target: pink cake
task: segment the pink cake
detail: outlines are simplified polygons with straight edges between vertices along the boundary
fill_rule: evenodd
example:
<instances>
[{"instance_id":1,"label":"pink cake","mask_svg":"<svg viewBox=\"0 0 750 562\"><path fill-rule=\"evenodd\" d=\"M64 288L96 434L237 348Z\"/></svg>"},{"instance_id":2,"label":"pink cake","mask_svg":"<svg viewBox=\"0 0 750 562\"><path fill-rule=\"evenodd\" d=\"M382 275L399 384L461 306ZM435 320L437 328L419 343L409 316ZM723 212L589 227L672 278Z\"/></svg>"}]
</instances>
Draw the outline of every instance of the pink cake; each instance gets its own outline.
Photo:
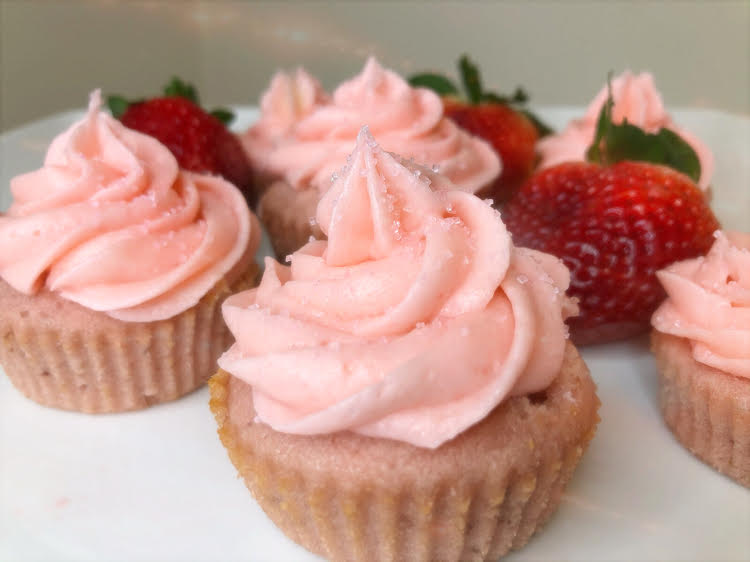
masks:
<instances>
[{"instance_id":1,"label":"pink cake","mask_svg":"<svg viewBox=\"0 0 750 562\"><path fill-rule=\"evenodd\" d=\"M659 367L661 386L661 407L665 421L677 439L697 457L745 486L750 488L750 234L718 232L716 241L707 256L677 263L657 274L669 297L653 316L652 346Z\"/></svg>"},{"instance_id":2,"label":"pink cake","mask_svg":"<svg viewBox=\"0 0 750 562\"><path fill-rule=\"evenodd\" d=\"M0 216L0 362L12 383L28 397L44 405L93 413L135 409L176 398L200 386L215 369L215 361L230 336L221 319L220 304L227 295L253 285L258 271L252 260L259 243L259 225L248 209L239 190L220 178L181 171L169 150L153 138L128 129L100 109L99 91L93 93L87 115L51 143L42 169L13 178L10 185L14 200L7 214Z\"/></svg>"},{"instance_id":3,"label":"pink cake","mask_svg":"<svg viewBox=\"0 0 750 562\"><path fill-rule=\"evenodd\" d=\"M230 457L264 512L292 539L312 551L333 560L494 560L512 548L521 548L557 507L563 490L595 430L599 403L588 370L568 339L563 320L577 308L565 295L569 277L567 269L551 255L514 247L498 212L476 197L459 189L434 191L423 170L385 152L363 128L349 162L317 206L317 222L328 240L310 242L292 255L288 267L268 258L260 287L229 297L223 307L224 317L237 342L219 359L220 371L211 380L211 406Z\"/></svg>"}]
</instances>

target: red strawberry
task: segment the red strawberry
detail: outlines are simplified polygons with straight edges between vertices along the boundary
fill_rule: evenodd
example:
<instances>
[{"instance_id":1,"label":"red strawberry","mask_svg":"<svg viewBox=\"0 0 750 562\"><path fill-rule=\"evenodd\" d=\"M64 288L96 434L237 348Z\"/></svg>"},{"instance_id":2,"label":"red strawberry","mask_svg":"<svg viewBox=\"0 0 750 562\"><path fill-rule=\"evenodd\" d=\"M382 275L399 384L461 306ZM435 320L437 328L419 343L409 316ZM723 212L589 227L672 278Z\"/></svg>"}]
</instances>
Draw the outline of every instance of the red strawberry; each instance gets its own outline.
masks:
<instances>
[{"instance_id":1,"label":"red strawberry","mask_svg":"<svg viewBox=\"0 0 750 562\"><path fill-rule=\"evenodd\" d=\"M559 256L571 271L570 295L579 298L581 315L569 321L572 337L578 344L597 343L625 338L648 329L650 316L664 298L664 292L654 273L673 262L705 254L712 245L714 232L720 225L706 202L704 195L688 175L652 161L666 160L697 178L701 172L697 158L687 144L671 132L649 135L627 123L620 126L611 125L611 99L602 110L597 138L589 153L590 157L606 163L570 162L540 171L531 177L504 209L503 218L517 245L530 247ZM634 152L652 162L629 160ZM632 141L636 147L627 148Z\"/></svg>"},{"instance_id":2,"label":"red strawberry","mask_svg":"<svg viewBox=\"0 0 750 562\"><path fill-rule=\"evenodd\" d=\"M443 97L445 114L461 127L489 143L501 157L503 167L500 177L478 195L492 198L497 204L507 201L533 170L535 162L535 145L540 136L549 133L550 129L522 107L529 97L519 87L512 97L506 97L482 90L480 75L476 66L464 54L458 63L467 99L458 98L458 90L452 82L446 78L436 74L418 74L409 79L412 85L433 89Z\"/></svg>"},{"instance_id":3,"label":"red strawberry","mask_svg":"<svg viewBox=\"0 0 750 562\"><path fill-rule=\"evenodd\" d=\"M120 119L124 125L156 138L172 152L182 168L190 171L220 175L235 185L250 199L252 174L249 162L237 138L228 129L226 125L234 116L226 110L217 110L209 114L199 106L196 92L193 87L176 78L164 89L165 96L132 102L128 102L122 98L114 96L108 97L108 104L114 116Z\"/></svg>"}]
</instances>

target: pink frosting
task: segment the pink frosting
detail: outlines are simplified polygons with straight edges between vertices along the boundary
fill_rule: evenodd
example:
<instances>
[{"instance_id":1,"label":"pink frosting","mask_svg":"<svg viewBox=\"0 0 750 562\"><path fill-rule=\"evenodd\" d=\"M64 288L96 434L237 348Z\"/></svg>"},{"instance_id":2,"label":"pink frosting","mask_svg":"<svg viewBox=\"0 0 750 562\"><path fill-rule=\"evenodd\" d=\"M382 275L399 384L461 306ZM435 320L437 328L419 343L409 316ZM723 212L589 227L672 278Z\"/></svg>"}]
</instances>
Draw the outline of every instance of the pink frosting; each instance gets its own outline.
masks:
<instances>
[{"instance_id":1,"label":"pink frosting","mask_svg":"<svg viewBox=\"0 0 750 562\"><path fill-rule=\"evenodd\" d=\"M653 76L649 73L634 74L627 70L612 81L613 109L613 121L620 124L624 119L650 133L655 133L662 128L668 128L684 139L691 146L698 156L701 167L699 186L705 190L709 185L714 171L714 159L711 150L702 142L692 134L677 126L666 111L660 94L654 84ZM598 116L608 96L608 89L605 85L591 102L583 118L571 121L561 133L547 137L539 141L537 149L541 157L540 168L546 168L563 162L584 160L586 151L593 142Z\"/></svg>"},{"instance_id":2,"label":"pink frosting","mask_svg":"<svg viewBox=\"0 0 750 562\"><path fill-rule=\"evenodd\" d=\"M88 114L51 143L42 169L16 177L10 182L14 201L6 215L0 217L0 277L20 292L33 294L44 287L86 307L125 321L153 321L171 317L195 305L216 283L255 252L259 242L259 230L238 189L220 178L180 171L172 153L155 139L127 128L100 109L100 94L96 90L91 96Z\"/></svg>"},{"instance_id":3,"label":"pink frosting","mask_svg":"<svg viewBox=\"0 0 750 562\"><path fill-rule=\"evenodd\" d=\"M566 336L563 320L576 309L565 294L570 274L560 261L550 255L514 247L499 214L479 198L459 190L434 192L423 174L405 167L399 159L380 148L364 128L348 163L318 206L317 219L328 241L312 241L290 257L290 266L284 266L267 257L265 274L259 287L228 298L223 307L224 317L237 342L219 359L219 366L251 385L258 418L280 432L315 434L348 430L434 448L480 420L507 397L542 390L555 378L561 366Z\"/></svg>"},{"instance_id":4,"label":"pink frosting","mask_svg":"<svg viewBox=\"0 0 750 562\"><path fill-rule=\"evenodd\" d=\"M655 313L652 319L653 326L661 332L690 339L693 356L697 361L733 375L750 378L750 235L737 232L716 232L716 241L706 256L676 263L657 274L669 297Z\"/></svg>"},{"instance_id":5,"label":"pink frosting","mask_svg":"<svg viewBox=\"0 0 750 562\"><path fill-rule=\"evenodd\" d=\"M429 167L435 167L463 190L475 192L495 179L501 170L499 157L487 143L468 134L444 116L442 101L434 92L420 88L413 88L397 74L381 67L374 58L370 58L359 75L339 86L334 93L331 103L318 106L310 115L297 122L290 134L272 150L267 159L269 169L274 173L285 178L294 188L303 189L313 185L323 192L330 187L332 175L342 167L354 147L358 131L366 124L384 148Z\"/></svg>"},{"instance_id":6,"label":"pink frosting","mask_svg":"<svg viewBox=\"0 0 750 562\"><path fill-rule=\"evenodd\" d=\"M264 171L268 168L268 157L280 140L289 135L296 124L320 106L330 103L330 98L322 88L319 82L302 68L298 68L293 74L279 71L273 77L268 89L262 96L260 105L261 118L240 138L255 170Z\"/></svg>"}]
</instances>

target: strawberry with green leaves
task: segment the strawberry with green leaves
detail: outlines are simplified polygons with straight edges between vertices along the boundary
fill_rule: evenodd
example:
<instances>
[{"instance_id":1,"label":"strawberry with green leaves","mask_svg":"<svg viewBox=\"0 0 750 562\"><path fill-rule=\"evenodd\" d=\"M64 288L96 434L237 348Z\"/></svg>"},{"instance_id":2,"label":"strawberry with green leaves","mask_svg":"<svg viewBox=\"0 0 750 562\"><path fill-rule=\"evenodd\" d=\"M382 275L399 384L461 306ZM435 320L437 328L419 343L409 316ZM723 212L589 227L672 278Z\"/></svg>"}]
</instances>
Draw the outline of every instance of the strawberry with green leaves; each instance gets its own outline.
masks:
<instances>
[{"instance_id":1,"label":"strawberry with green leaves","mask_svg":"<svg viewBox=\"0 0 750 562\"><path fill-rule=\"evenodd\" d=\"M599 115L595 139L587 154L588 161L563 163L537 172L525 183L503 211L503 219L516 244L550 253L560 258L571 270L570 296L578 297L581 315L568 321L573 339L578 344L600 343L625 338L648 329L650 316L666 295L654 274L671 263L705 254L713 243L713 235L719 224L696 183L700 173L700 164L694 150L672 131L665 129L649 134L625 121L618 125L612 122L612 99L610 94Z\"/></svg>"},{"instance_id":2,"label":"strawberry with green leaves","mask_svg":"<svg viewBox=\"0 0 750 562\"><path fill-rule=\"evenodd\" d=\"M142 100L128 101L119 96L109 96L107 102L112 114L127 127L155 137L171 151L182 168L190 171L220 175L238 187L250 202L251 198L252 171L248 160L237 137L226 127L234 117L231 112L220 108L209 113L200 107L197 94L193 86L175 78L164 88L163 96Z\"/></svg>"},{"instance_id":3,"label":"strawberry with green leaves","mask_svg":"<svg viewBox=\"0 0 750 562\"><path fill-rule=\"evenodd\" d=\"M459 69L466 95L465 99L461 97L458 89L451 80L441 75L429 73L418 74L409 78L412 86L429 88L442 96L446 115L464 129L488 142L499 155L502 161L502 172L498 179L478 195L491 198L497 203L506 202L532 172L536 161L535 144L539 138L550 132L549 128L523 107L529 98L521 88L517 88L513 95L508 97L484 91L478 69L465 54L459 61Z\"/></svg>"}]
</instances>

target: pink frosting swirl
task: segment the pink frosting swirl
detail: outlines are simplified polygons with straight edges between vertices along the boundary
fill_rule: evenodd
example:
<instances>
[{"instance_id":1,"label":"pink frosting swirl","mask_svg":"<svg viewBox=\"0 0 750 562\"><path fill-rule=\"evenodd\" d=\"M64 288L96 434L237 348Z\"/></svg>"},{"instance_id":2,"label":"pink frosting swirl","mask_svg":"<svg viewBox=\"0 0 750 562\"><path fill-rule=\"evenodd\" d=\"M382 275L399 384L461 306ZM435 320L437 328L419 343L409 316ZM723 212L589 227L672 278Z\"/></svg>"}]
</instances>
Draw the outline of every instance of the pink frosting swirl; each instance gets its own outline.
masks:
<instances>
[{"instance_id":1,"label":"pink frosting swirl","mask_svg":"<svg viewBox=\"0 0 750 562\"><path fill-rule=\"evenodd\" d=\"M127 128L100 110L100 93L92 93L87 116L52 141L41 169L14 178L10 183L14 201L6 215L0 217L0 276L17 290L31 295L44 287L86 307L125 321L153 321L171 317L195 305L220 279L242 265L252 256L259 243L259 228L237 188L220 178L180 171L172 153L155 139Z\"/></svg>"},{"instance_id":2,"label":"pink frosting swirl","mask_svg":"<svg viewBox=\"0 0 750 562\"><path fill-rule=\"evenodd\" d=\"M657 274L669 297L655 313L652 319L653 327L661 332L689 339L695 360L709 366L740 377L750 378L750 235L737 232L716 232L716 241L706 256L676 263Z\"/></svg>"},{"instance_id":3,"label":"pink frosting swirl","mask_svg":"<svg viewBox=\"0 0 750 562\"><path fill-rule=\"evenodd\" d=\"M291 133L267 157L268 167L276 174L283 177L298 190L313 185L323 192L330 187L332 175L342 167L354 147L358 131L366 124L384 148L429 167L437 166L439 171L463 190L474 192L487 185L499 175L501 168L499 157L487 143L466 133L452 121L444 117L442 101L434 92L420 88L413 88L397 74L381 67L374 58L370 58L359 75L339 86L333 94L332 103L320 105L308 116L296 123Z\"/></svg>"},{"instance_id":4,"label":"pink frosting swirl","mask_svg":"<svg viewBox=\"0 0 750 562\"><path fill-rule=\"evenodd\" d=\"M654 84L653 76L649 73L634 74L627 70L612 81L613 109L613 121L620 124L624 119L650 133L655 133L662 128L668 128L680 136L691 146L698 156L701 167L699 186L705 190L709 185L714 171L714 160L712 152L705 144L692 134L676 125L666 111L660 94ZM604 86L589 105L583 118L571 121L561 133L549 136L539 141L536 148L541 157L540 168L546 168L563 162L584 160L586 151L593 142L598 115L608 96L608 87Z\"/></svg>"},{"instance_id":5,"label":"pink frosting swirl","mask_svg":"<svg viewBox=\"0 0 750 562\"><path fill-rule=\"evenodd\" d=\"M265 274L259 287L231 297L224 303L224 317L237 342L218 360L222 368L253 386L253 400L259 418L280 432L312 434L350 430L367 435L395 439L426 447L436 447L480 420L507 397L546 389L561 367L566 335L563 319L576 310L565 294L570 275L560 261L550 255L514 247L498 213L480 199L460 190L434 192L426 179L377 146L364 128L347 165L318 205L317 219L328 240L311 242L291 256L291 266L284 266L267 257Z\"/></svg>"},{"instance_id":6,"label":"pink frosting swirl","mask_svg":"<svg viewBox=\"0 0 750 562\"><path fill-rule=\"evenodd\" d=\"M268 158L279 141L290 134L296 124L320 106L330 103L330 97L322 88L319 82L302 68L298 68L293 74L279 71L273 77L267 90L262 96L260 105L261 116L258 122L247 130L240 138L255 170L263 172L268 168Z\"/></svg>"}]
</instances>

